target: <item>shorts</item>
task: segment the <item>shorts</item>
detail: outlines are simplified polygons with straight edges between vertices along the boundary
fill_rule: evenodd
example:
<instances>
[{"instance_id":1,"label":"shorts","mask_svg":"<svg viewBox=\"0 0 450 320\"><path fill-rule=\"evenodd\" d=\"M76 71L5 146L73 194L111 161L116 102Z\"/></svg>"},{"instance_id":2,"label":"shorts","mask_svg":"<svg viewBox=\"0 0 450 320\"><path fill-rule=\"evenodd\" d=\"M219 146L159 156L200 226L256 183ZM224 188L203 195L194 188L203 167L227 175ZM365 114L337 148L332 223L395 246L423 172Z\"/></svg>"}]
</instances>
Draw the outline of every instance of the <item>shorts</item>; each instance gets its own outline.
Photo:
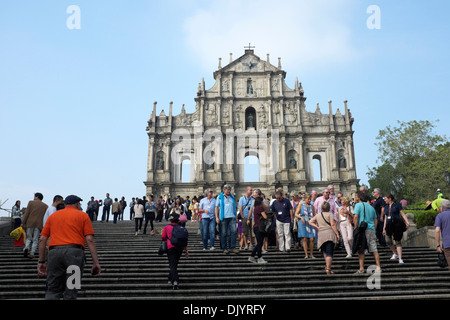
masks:
<instances>
[{"instance_id":1,"label":"shorts","mask_svg":"<svg viewBox=\"0 0 450 320\"><path fill-rule=\"evenodd\" d=\"M401 240L397 241L393 239L393 235L389 236L387 235L385 236L386 244L386 245L391 246L389 245L394 245L398 247L402 247L402 245Z\"/></svg>"},{"instance_id":2,"label":"shorts","mask_svg":"<svg viewBox=\"0 0 450 320\"><path fill-rule=\"evenodd\" d=\"M242 231L245 236L250 237L252 236L252 228L253 230L252 224L253 226L253 222L254 221L250 220L250 224L247 224L248 218L243 218L242 221Z\"/></svg>"},{"instance_id":3,"label":"shorts","mask_svg":"<svg viewBox=\"0 0 450 320\"><path fill-rule=\"evenodd\" d=\"M371 229L366 229L365 233L368 247L369 252L377 252L377 246L376 242L377 240L375 230Z\"/></svg>"},{"instance_id":4,"label":"shorts","mask_svg":"<svg viewBox=\"0 0 450 320\"><path fill-rule=\"evenodd\" d=\"M325 257L329 257L333 258L334 253L335 243L331 241L327 241L321 245L321 251L327 256Z\"/></svg>"}]
</instances>

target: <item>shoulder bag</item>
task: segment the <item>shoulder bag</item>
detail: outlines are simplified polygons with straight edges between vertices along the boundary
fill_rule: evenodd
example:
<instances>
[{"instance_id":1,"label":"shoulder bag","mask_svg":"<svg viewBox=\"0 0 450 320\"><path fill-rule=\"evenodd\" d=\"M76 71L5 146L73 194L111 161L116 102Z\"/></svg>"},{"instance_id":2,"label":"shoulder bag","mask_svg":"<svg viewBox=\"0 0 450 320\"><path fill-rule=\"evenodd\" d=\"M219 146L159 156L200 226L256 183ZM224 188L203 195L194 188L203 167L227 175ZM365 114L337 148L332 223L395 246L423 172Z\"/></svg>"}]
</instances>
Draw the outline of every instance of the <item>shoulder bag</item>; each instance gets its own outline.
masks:
<instances>
[{"instance_id":1,"label":"shoulder bag","mask_svg":"<svg viewBox=\"0 0 450 320\"><path fill-rule=\"evenodd\" d=\"M167 241L162 241L159 248L158 252L158 256L159 254L160 256L168 252Z\"/></svg>"},{"instance_id":2,"label":"shoulder bag","mask_svg":"<svg viewBox=\"0 0 450 320\"><path fill-rule=\"evenodd\" d=\"M439 267L444 268L448 267L448 263L444 254L445 253L439 253L438 251L438 259L437 263Z\"/></svg>"},{"instance_id":3,"label":"shoulder bag","mask_svg":"<svg viewBox=\"0 0 450 320\"><path fill-rule=\"evenodd\" d=\"M324 221L330 226L331 226L330 222L325 219L325 217L324 217L322 212L321 211L321 215Z\"/></svg>"},{"instance_id":4,"label":"shoulder bag","mask_svg":"<svg viewBox=\"0 0 450 320\"><path fill-rule=\"evenodd\" d=\"M359 226L359 230L361 231L365 231L366 230L368 226L367 222L364 221L365 215L365 207L364 203L362 203L363 205L364 215L362 220Z\"/></svg>"}]
</instances>

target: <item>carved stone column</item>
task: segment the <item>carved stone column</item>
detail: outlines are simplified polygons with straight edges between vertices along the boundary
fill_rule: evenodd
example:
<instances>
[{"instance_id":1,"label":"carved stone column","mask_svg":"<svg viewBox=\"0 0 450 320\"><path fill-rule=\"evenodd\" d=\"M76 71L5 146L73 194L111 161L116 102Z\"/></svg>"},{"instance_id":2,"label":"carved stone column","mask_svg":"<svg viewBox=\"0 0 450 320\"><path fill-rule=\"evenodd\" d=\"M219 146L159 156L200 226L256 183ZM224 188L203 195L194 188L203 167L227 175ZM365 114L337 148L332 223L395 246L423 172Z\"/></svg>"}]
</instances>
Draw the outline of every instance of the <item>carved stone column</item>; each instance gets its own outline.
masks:
<instances>
[{"instance_id":1,"label":"carved stone column","mask_svg":"<svg viewBox=\"0 0 450 320\"><path fill-rule=\"evenodd\" d=\"M171 158L171 143L170 136L167 136L164 145L164 152L166 156L166 157L164 165L164 180L167 182L171 181L171 165L170 163L172 159Z\"/></svg>"},{"instance_id":2,"label":"carved stone column","mask_svg":"<svg viewBox=\"0 0 450 320\"><path fill-rule=\"evenodd\" d=\"M283 135L280 139L280 164L279 169L280 167L281 180L286 180L288 179L288 175L286 155L286 137L284 136Z\"/></svg>"},{"instance_id":3,"label":"carved stone column","mask_svg":"<svg viewBox=\"0 0 450 320\"><path fill-rule=\"evenodd\" d=\"M194 156L195 162L190 164L196 166L195 170L196 174L196 181L203 181L204 179L204 163L203 158L204 144L203 137L202 126L197 126L199 127L194 128Z\"/></svg>"},{"instance_id":4,"label":"carved stone column","mask_svg":"<svg viewBox=\"0 0 450 320\"><path fill-rule=\"evenodd\" d=\"M304 155L304 141L302 137L299 137L298 140L299 145L298 150L299 155L298 164L298 171L300 175L300 180L306 180L305 162Z\"/></svg>"},{"instance_id":5,"label":"carved stone column","mask_svg":"<svg viewBox=\"0 0 450 320\"><path fill-rule=\"evenodd\" d=\"M153 171L154 165L154 139L152 136L149 140L148 152L147 171L147 181L153 181L154 179L153 175L154 173L154 169Z\"/></svg>"}]
</instances>

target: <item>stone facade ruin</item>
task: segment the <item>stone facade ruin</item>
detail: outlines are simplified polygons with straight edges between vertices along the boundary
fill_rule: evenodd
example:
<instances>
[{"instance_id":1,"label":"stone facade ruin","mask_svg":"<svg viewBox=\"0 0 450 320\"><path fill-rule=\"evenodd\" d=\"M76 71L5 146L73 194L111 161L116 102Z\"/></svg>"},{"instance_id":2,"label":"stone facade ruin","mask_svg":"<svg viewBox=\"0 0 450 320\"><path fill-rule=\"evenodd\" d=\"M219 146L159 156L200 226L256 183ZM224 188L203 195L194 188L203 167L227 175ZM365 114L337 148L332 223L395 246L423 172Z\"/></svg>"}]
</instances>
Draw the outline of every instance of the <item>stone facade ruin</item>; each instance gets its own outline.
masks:
<instances>
[{"instance_id":1,"label":"stone facade ruin","mask_svg":"<svg viewBox=\"0 0 450 320\"><path fill-rule=\"evenodd\" d=\"M281 67L281 59L278 57L278 68L271 64L269 54L266 60L260 58L248 47L244 55L233 61L231 54L229 64L223 67L219 58L219 68L214 73L215 84L207 90L204 79L199 84L195 99L195 112L187 113L184 104L179 115L172 115L172 102L170 102L168 115L164 110L156 116L156 101L147 126L149 140L146 188L146 195L164 196L171 195L191 196L203 194L205 189L212 188L217 195L225 184L230 184L233 188L232 192L239 196L243 195L247 186L260 189L268 196L280 187L289 192L310 192L314 189L319 191L331 183L336 190L348 195L356 193L358 180L356 175L352 125L354 120L344 100L343 113L338 109L333 115L332 102L328 101L328 113L322 113L318 103L314 112L307 112L302 84L296 79L293 90L285 82L286 73ZM258 157L260 175L251 182L244 181L244 159L248 156ZM183 164L186 160L190 162L190 181L182 181Z\"/></svg>"}]
</instances>

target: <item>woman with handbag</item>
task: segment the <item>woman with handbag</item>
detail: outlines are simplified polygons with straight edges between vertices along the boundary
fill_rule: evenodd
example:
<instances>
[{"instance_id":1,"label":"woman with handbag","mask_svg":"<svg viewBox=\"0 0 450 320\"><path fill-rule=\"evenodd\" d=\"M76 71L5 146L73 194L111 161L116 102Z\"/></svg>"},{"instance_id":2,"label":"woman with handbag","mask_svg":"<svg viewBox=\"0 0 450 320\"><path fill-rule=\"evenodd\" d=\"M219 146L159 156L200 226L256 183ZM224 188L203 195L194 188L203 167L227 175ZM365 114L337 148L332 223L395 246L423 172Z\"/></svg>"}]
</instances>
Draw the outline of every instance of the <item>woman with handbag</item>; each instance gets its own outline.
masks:
<instances>
[{"instance_id":1,"label":"woman with handbag","mask_svg":"<svg viewBox=\"0 0 450 320\"><path fill-rule=\"evenodd\" d=\"M325 271L329 275L334 273L331 269L333 259L334 251L335 244L339 242L339 234L336 225L334 214L330 212L330 206L329 202L323 202L321 206L321 213L316 215L309 221L309 225L317 229L318 231L318 237L317 246L322 250L326 265Z\"/></svg>"},{"instance_id":2,"label":"woman with handbag","mask_svg":"<svg viewBox=\"0 0 450 320\"><path fill-rule=\"evenodd\" d=\"M409 223L403 209L402 205L398 202L396 200L392 194L388 194L385 198L386 205L385 208L385 217L383 231L383 237L385 235L386 243L390 248L393 254L390 260L394 260L398 259L399 263L403 264L404 262L402 258L402 245L401 241L403 234L409 227Z\"/></svg>"}]
</instances>

